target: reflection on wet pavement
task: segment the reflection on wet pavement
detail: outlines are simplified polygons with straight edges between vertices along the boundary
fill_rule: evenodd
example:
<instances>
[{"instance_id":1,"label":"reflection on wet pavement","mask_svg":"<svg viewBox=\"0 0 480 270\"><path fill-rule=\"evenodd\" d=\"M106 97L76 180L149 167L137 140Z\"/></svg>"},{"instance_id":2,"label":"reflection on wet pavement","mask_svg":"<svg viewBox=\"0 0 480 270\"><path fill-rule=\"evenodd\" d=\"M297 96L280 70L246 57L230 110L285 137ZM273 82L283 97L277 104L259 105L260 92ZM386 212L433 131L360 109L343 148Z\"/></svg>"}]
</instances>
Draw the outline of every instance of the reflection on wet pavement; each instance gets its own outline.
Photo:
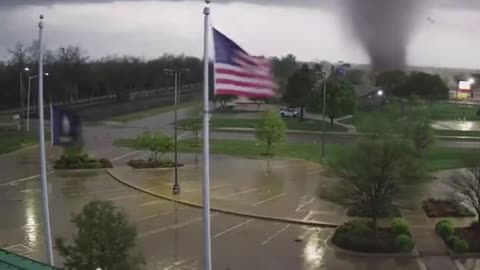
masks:
<instances>
[{"instance_id":1,"label":"reflection on wet pavement","mask_svg":"<svg viewBox=\"0 0 480 270\"><path fill-rule=\"evenodd\" d=\"M124 208L131 222L136 225L138 233L137 242L139 251L144 255L148 270L161 269L200 269L202 262L202 233L201 210L169 202L134 190L120 184L103 171L91 171L87 172L56 172L49 175L52 225L54 237L58 236L70 238L74 229L69 221L73 212L78 212L88 201L96 199L110 200L120 207ZM375 259L375 263L371 260L340 254L327 248L324 243L333 230L251 219L212 212L212 233L213 263L215 269L352 269L418 269L413 259ZM303 192L311 189L317 176L312 174L312 185L298 182L296 174L314 171L315 168L294 165L282 167L285 163L272 161L270 175L265 177L264 164L258 164L258 170L252 174L266 178L250 180L249 172L241 172L232 178L232 171L226 171L219 174L224 179L230 179L226 187L219 182L211 185L218 185L213 192L217 197L226 196L224 200L246 201L250 205L273 196L284 193L281 197L262 203L258 207L266 205L289 209L300 219L311 217L325 208L312 194L299 196ZM9 220L0 224L1 246L10 248L36 259L44 260L44 254L39 183L38 178L11 186L0 187L1 210L9 214ZM187 169L182 175L182 184L186 191L193 191L199 183L197 171ZM160 189L171 190L171 185L159 181L159 176L172 180L171 172L159 171L155 173L145 172L151 177L148 181ZM274 181L283 175L287 179L280 183ZM245 169L245 164L237 164L239 169ZM251 190L260 185L262 190ZM295 196L289 195L292 190ZM57 261L61 262L57 255Z\"/></svg>"}]
</instances>

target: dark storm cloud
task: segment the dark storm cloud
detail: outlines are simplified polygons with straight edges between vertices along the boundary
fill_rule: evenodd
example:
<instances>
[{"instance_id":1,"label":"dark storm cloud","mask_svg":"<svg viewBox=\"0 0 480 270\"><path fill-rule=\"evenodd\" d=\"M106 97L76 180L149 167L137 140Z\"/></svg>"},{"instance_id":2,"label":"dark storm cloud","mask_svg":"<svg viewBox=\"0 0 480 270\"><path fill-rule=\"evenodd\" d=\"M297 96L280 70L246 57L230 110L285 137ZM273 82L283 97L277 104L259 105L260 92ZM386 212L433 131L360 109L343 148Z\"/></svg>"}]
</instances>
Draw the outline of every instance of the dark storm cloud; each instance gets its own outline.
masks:
<instances>
[{"instance_id":1,"label":"dark storm cloud","mask_svg":"<svg viewBox=\"0 0 480 270\"><path fill-rule=\"evenodd\" d=\"M417 0L364 0L360 1L356 0L347 0L346 5L347 13L346 20L349 21L354 34L363 46L369 56L373 69L377 70L398 69L406 67L407 53L407 46L410 40L418 18L419 12L424 6Z\"/></svg>"}]
</instances>

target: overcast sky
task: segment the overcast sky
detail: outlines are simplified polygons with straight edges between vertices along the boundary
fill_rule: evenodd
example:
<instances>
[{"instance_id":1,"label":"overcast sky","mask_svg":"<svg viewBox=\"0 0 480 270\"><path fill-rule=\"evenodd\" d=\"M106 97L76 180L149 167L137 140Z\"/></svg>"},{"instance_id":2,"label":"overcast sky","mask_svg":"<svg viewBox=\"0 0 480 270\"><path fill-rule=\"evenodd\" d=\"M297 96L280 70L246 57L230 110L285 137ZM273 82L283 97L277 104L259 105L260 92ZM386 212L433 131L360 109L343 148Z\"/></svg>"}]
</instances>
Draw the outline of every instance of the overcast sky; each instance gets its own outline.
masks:
<instances>
[{"instance_id":1,"label":"overcast sky","mask_svg":"<svg viewBox=\"0 0 480 270\"><path fill-rule=\"evenodd\" d=\"M73 0L56 1L52 0L0 0L0 59L8 57L7 48L12 47L18 42L29 43L37 37L38 14L44 13L46 18L45 34L48 48L56 48L67 45L79 45L93 58L115 54L125 54L151 58L167 53L201 56L203 31L202 8L204 4L199 1L126 1L89 0L85 1ZM348 61L354 63L368 63L368 58L360 44L352 34L344 15L342 16L340 0L271 0L245 1L218 1L212 5L212 21L215 27L232 38L252 54L271 56L278 56L291 53L303 60L311 60ZM458 1L438 0L435 5L429 5L421 10L421 15L408 47L408 64L413 65L430 66L480 68L480 6L477 0L462 0ZM378 42L382 42L382 37L378 36Z\"/></svg>"}]
</instances>

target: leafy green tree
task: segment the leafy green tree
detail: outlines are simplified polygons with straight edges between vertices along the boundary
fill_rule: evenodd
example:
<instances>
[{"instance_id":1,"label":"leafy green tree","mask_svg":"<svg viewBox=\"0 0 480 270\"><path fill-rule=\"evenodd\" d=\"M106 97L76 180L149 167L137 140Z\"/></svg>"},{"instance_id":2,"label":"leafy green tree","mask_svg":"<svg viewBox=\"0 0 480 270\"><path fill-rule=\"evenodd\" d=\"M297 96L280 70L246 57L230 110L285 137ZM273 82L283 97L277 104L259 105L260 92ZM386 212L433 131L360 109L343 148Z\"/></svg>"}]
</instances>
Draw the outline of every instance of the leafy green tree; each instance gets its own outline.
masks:
<instances>
[{"instance_id":1,"label":"leafy green tree","mask_svg":"<svg viewBox=\"0 0 480 270\"><path fill-rule=\"evenodd\" d=\"M306 65L303 65L300 69L295 72L289 79L286 87L286 91L283 97L284 101L288 103L293 106L302 108L301 109L300 117L303 118L304 114L304 109L307 104L309 104L312 95L312 91L316 81L314 72Z\"/></svg>"},{"instance_id":2,"label":"leafy green tree","mask_svg":"<svg viewBox=\"0 0 480 270\"><path fill-rule=\"evenodd\" d=\"M377 74L375 80L376 85L382 87L387 93L392 94L396 96L409 96L410 94L401 92L403 91L402 87L408 79L408 75L404 71L400 70L393 70L389 71L385 71Z\"/></svg>"},{"instance_id":3,"label":"leafy green tree","mask_svg":"<svg viewBox=\"0 0 480 270\"><path fill-rule=\"evenodd\" d=\"M401 96L408 96L415 95L421 98L429 100L441 100L448 99L449 93L449 89L446 83L442 80L440 76L436 75L432 75L427 73L421 72L414 72L409 76L407 81L399 88L399 93L401 93Z\"/></svg>"},{"instance_id":4,"label":"leafy green tree","mask_svg":"<svg viewBox=\"0 0 480 270\"><path fill-rule=\"evenodd\" d=\"M183 121L182 128L184 129L192 132L194 137L194 143L195 145L199 145L199 134L203 127L203 108L200 104L196 106L192 107L188 112L187 118Z\"/></svg>"},{"instance_id":5,"label":"leafy green tree","mask_svg":"<svg viewBox=\"0 0 480 270\"><path fill-rule=\"evenodd\" d=\"M272 70L274 78L276 82L279 87L281 93L285 93L288 80L297 69L298 65L297 61L294 55L290 54L280 58L274 57L272 60Z\"/></svg>"},{"instance_id":6,"label":"leafy green tree","mask_svg":"<svg viewBox=\"0 0 480 270\"><path fill-rule=\"evenodd\" d=\"M354 113L355 109L356 101L356 96L353 85L347 80L343 79L338 79L332 78L327 81L326 96L326 116L330 118L331 125L333 125L333 120L338 117L345 115ZM319 88L324 86L319 84L317 90L320 94L321 93L319 98L314 101L319 103L321 109L323 106L323 91Z\"/></svg>"},{"instance_id":7,"label":"leafy green tree","mask_svg":"<svg viewBox=\"0 0 480 270\"><path fill-rule=\"evenodd\" d=\"M364 83L364 77L366 76L366 72L364 70L360 69L348 69L346 73L346 79L355 85L360 85Z\"/></svg>"},{"instance_id":8,"label":"leafy green tree","mask_svg":"<svg viewBox=\"0 0 480 270\"><path fill-rule=\"evenodd\" d=\"M416 150L417 154L422 154L433 144L435 140L434 131L431 125L431 121L427 118L420 115L414 118L412 117L405 120L406 124L404 125L403 132L404 136L408 139L411 140Z\"/></svg>"},{"instance_id":9,"label":"leafy green tree","mask_svg":"<svg viewBox=\"0 0 480 270\"><path fill-rule=\"evenodd\" d=\"M283 140L285 135L286 128L286 124L280 117L277 113L270 111L265 112L260 120L256 130L256 135L257 139L266 143L267 147L266 155L272 155L271 148L272 144L277 143Z\"/></svg>"},{"instance_id":10,"label":"leafy green tree","mask_svg":"<svg viewBox=\"0 0 480 270\"><path fill-rule=\"evenodd\" d=\"M393 201L403 195L409 194L427 177L423 166L423 162L414 155L411 144L404 140L387 138L380 139L362 140L356 144L351 153L341 160L336 162L335 166L341 173L343 177L343 181L337 182L334 189L343 200L339 201L349 206L354 206L362 209L366 209L371 216L375 229L377 226L377 220L379 215L386 207L390 207L393 203Z\"/></svg>"},{"instance_id":11,"label":"leafy green tree","mask_svg":"<svg viewBox=\"0 0 480 270\"><path fill-rule=\"evenodd\" d=\"M136 149L150 151L151 155L151 158L154 163L158 163L163 155L168 152L172 151L174 146L172 138L161 133L152 133L147 131L135 138L134 144L133 144Z\"/></svg>"},{"instance_id":12,"label":"leafy green tree","mask_svg":"<svg viewBox=\"0 0 480 270\"><path fill-rule=\"evenodd\" d=\"M63 238L56 238L56 247L60 255L65 258L64 268L68 270L90 270L100 268L103 270L131 270L140 269L143 261L140 255L135 255L135 245L136 231L134 227L130 225L124 212L115 207L112 202L100 201L92 201L83 207L82 212L74 216L72 220L78 231L73 237L73 244L67 244Z\"/></svg>"}]
</instances>

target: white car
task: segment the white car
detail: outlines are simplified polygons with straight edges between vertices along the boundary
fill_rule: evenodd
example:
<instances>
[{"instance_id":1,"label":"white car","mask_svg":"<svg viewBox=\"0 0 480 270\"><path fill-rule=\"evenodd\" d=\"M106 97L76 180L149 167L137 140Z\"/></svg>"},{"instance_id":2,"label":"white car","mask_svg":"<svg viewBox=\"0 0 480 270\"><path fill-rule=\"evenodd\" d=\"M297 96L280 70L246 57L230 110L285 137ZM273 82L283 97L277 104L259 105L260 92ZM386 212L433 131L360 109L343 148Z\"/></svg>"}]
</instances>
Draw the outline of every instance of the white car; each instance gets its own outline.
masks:
<instances>
[{"instance_id":1,"label":"white car","mask_svg":"<svg viewBox=\"0 0 480 270\"><path fill-rule=\"evenodd\" d=\"M283 118L287 117L291 117L294 118L299 117L299 112L298 112L293 108L281 108L280 111L280 116Z\"/></svg>"}]
</instances>

